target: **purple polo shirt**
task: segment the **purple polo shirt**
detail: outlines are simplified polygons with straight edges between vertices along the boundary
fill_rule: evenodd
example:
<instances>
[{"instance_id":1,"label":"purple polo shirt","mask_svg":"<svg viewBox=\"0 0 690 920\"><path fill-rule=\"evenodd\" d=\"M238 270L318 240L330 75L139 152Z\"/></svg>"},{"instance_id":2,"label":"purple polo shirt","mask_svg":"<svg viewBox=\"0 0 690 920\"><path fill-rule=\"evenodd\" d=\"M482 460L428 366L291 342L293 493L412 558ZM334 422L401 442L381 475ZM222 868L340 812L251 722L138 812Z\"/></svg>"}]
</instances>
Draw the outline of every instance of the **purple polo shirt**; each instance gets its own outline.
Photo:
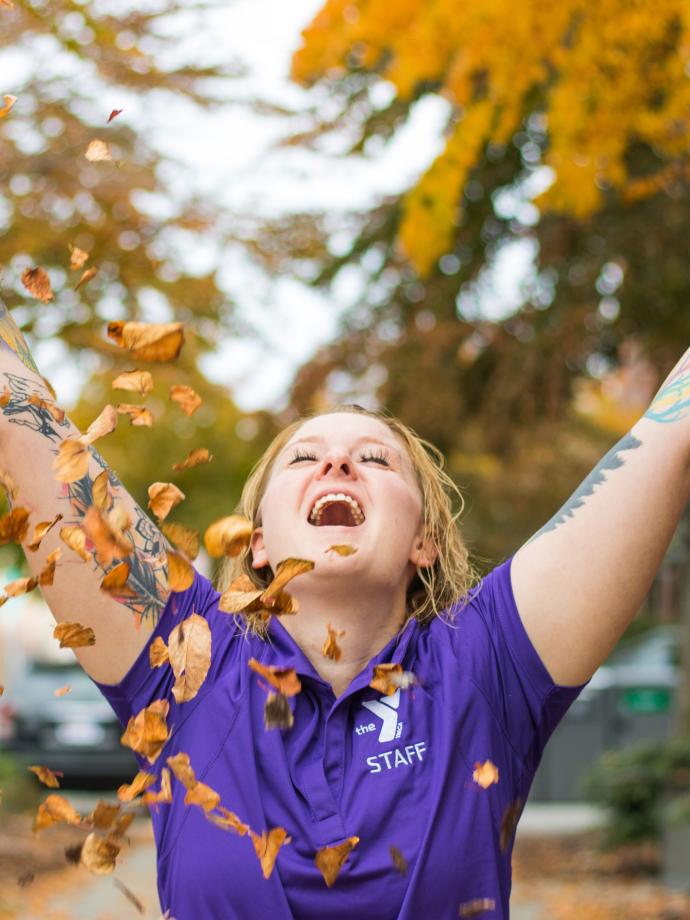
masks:
<instances>
[{"instance_id":1,"label":"purple polo shirt","mask_svg":"<svg viewBox=\"0 0 690 920\"><path fill-rule=\"evenodd\" d=\"M172 696L173 676L170 667L150 668L148 645L119 685L98 685L122 722L158 698L170 700L170 739L154 766L141 759L142 768L159 772L171 754L187 752L197 777L220 793L222 803L257 832L281 825L293 839L280 850L272 875L265 881L250 839L211 825L199 807L183 805L184 789L173 779L173 803L151 807L158 857L158 887L162 909L178 920L264 920L349 920L354 912L362 920L405 920L458 918L461 905L482 900L487 907L471 916L508 918L513 834L500 848L501 822L507 808L526 797L547 739L583 688L555 685L524 630L512 593L509 560L495 568L469 596L454 606L454 626L436 618L425 628L413 620L377 654L338 700L276 617L272 619L269 641L242 637L232 617L217 611L218 593L198 572L189 590L172 595L152 636L167 638L171 628L193 612L205 616L212 632L212 659L208 676L195 699L178 705ZM266 693L247 663L252 656L267 664L297 668L303 690L289 701L295 716L292 730L265 730L263 712ZM355 835L361 839L330 889L313 862L317 850ZM386 698L368 686L375 663L400 662L420 683ZM497 766L500 780L485 789L473 779L474 764L488 760ZM405 875L395 868L389 846L399 849L408 865Z\"/></svg>"}]
</instances>

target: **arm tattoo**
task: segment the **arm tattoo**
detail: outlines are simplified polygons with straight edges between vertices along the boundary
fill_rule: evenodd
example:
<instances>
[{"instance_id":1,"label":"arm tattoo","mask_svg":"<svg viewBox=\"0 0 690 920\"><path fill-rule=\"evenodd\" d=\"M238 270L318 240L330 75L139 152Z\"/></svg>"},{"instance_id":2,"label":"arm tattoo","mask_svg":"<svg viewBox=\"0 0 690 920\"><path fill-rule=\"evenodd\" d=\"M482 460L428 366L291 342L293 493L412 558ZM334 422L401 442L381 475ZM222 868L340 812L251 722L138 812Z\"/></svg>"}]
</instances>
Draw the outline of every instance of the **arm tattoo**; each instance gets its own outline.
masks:
<instances>
[{"instance_id":1,"label":"arm tattoo","mask_svg":"<svg viewBox=\"0 0 690 920\"><path fill-rule=\"evenodd\" d=\"M171 548L163 535L141 508L134 504L134 524L124 533L132 546L132 551L126 560L130 567L127 586L134 592L134 596L109 595L134 612L138 623L148 619L155 626L164 608L168 590L166 551ZM29 397L36 394L43 398L50 397L38 381L5 372L11 396L2 413L12 423L28 427L58 446L67 434L59 429L70 429L68 420L58 423L47 409L29 402ZM94 478L89 473L73 483L58 483L61 499L68 503L69 511L64 517L64 523L80 524L90 506L94 504L93 493ZM118 478L107 466L106 462L94 447L90 445L89 450L97 466L107 472L114 499L124 496L127 492ZM96 562L95 552L92 556L94 574L99 580L123 560L117 559L107 568Z\"/></svg>"},{"instance_id":2,"label":"arm tattoo","mask_svg":"<svg viewBox=\"0 0 690 920\"><path fill-rule=\"evenodd\" d=\"M617 469L624 465L624 459L619 456L619 452L636 449L643 443L629 432L608 452L583 481L558 512L528 541L527 545L543 534L554 530L569 519L573 517L576 510L584 505L584 499L594 493L595 487L608 481L603 471Z\"/></svg>"},{"instance_id":3,"label":"arm tattoo","mask_svg":"<svg viewBox=\"0 0 690 920\"><path fill-rule=\"evenodd\" d=\"M663 423L674 422L686 417L690 411L690 354L682 359L680 364L670 375L654 398L644 417Z\"/></svg>"}]
</instances>

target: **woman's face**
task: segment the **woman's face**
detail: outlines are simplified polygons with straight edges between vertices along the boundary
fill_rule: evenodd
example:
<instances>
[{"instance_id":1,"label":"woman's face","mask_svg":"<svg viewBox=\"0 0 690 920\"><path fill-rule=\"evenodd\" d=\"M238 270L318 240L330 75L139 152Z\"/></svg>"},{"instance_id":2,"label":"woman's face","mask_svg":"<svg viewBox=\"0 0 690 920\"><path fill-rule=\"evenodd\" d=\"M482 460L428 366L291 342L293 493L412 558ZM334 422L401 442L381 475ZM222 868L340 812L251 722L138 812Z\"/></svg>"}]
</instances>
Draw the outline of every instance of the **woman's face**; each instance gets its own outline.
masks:
<instances>
[{"instance_id":1,"label":"woman's face","mask_svg":"<svg viewBox=\"0 0 690 920\"><path fill-rule=\"evenodd\" d=\"M398 587L402 581L409 582L417 565L428 565L434 561L427 544L423 544L423 514L421 493L404 444L383 422L368 416L340 412L318 416L303 423L276 458L261 504L261 526L256 529L252 538L253 566L258 569L269 563L274 572L278 562L290 556L314 560L314 571L295 580L289 591L299 588L297 582L323 574L358 574L382 586ZM345 557L326 550L334 544L349 544L357 550L355 554Z\"/></svg>"}]
</instances>

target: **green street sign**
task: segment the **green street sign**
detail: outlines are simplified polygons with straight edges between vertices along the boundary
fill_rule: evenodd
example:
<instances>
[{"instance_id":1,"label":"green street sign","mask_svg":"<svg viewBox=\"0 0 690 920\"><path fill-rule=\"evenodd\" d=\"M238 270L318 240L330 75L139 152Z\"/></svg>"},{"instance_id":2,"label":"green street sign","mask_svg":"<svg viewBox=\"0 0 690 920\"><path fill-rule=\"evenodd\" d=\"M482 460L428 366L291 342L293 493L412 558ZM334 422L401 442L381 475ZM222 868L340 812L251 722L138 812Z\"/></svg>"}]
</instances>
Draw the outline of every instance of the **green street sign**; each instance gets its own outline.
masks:
<instances>
[{"instance_id":1,"label":"green street sign","mask_svg":"<svg viewBox=\"0 0 690 920\"><path fill-rule=\"evenodd\" d=\"M669 688L657 687L629 688L623 691L620 698L622 706L626 711L639 713L651 713L667 711L670 707L672 699L672 693Z\"/></svg>"}]
</instances>

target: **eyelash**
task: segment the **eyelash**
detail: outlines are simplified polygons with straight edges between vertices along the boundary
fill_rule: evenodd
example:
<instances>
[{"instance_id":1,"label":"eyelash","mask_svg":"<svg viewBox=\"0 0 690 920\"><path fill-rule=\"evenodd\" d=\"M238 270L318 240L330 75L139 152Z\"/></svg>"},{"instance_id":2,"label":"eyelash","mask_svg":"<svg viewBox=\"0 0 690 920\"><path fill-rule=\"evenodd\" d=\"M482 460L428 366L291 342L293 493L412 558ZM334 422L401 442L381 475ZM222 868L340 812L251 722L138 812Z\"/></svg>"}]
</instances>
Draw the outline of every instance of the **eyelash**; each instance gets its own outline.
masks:
<instances>
[{"instance_id":1,"label":"eyelash","mask_svg":"<svg viewBox=\"0 0 690 920\"><path fill-rule=\"evenodd\" d=\"M382 448L378 452L373 450L368 453L362 452L359 457L360 461L372 460L387 468L390 465L388 455ZM317 456L310 454L301 452L298 450L289 462L290 464L304 460L316 460Z\"/></svg>"}]
</instances>

